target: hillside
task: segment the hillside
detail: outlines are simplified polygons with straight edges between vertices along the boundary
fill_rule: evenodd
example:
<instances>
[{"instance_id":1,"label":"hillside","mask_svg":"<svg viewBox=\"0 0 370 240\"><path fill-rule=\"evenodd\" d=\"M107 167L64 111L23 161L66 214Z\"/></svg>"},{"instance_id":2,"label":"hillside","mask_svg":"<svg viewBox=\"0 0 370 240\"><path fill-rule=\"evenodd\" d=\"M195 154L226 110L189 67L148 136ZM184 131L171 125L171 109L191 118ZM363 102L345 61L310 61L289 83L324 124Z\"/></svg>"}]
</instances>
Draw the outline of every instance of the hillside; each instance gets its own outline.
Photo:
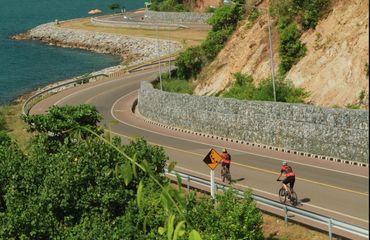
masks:
<instances>
[{"instance_id":1,"label":"hillside","mask_svg":"<svg viewBox=\"0 0 370 240\"><path fill-rule=\"evenodd\" d=\"M361 91L365 93L365 103L362 107L368 109L368 77L366 73L366 64L368 64L369 48L368 1L356 0L338 0L332 1L327 13L319 22L315 29L303 33L300 40L306 45L307 53L287 74L286 78L292 81L295 86L305 88L311 94L306 102L325 107L344 106L357 103ZM209 95L214 94L228 87L233 80L233 73L240 72L252 75L256 82L271 76L270 55L268 41L268 19L265 11L261 11L261 15L251 27L246 18L213 62L203 69L195 84L195 93L199 95ZM272 20L272 32L275 74L279 63L279 58L277 49L279 36L276 27L276 20ZM268 6L268 1L261 1L258 7L263 8Z\"/></svg>"}]
</instances>

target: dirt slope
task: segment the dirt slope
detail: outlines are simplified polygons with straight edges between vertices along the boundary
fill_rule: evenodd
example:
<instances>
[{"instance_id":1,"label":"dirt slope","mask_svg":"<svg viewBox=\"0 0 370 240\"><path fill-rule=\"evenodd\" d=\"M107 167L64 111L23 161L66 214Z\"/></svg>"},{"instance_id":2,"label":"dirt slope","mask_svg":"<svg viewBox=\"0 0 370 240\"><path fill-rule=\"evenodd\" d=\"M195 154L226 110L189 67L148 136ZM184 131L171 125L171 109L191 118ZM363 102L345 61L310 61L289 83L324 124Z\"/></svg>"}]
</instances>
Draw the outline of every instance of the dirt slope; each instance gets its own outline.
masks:
<instances>
[{"instance_id":1,"label":"dirt slope","mask_svg":"<svg viewBox=\"0 0 370 240\"><path fill-rule=\"evenodd\" d=\"M360 0L332 0L329 13L319 22L315 30L306 31L301 37L301 41L306 44L307 50L306 56L288 72L287 76L297 87L303 87L312 94L307 101L316 105L330 107L335 105L340 106L356 103L360 92L365 91L366 98L363 107L368 109L368 97L369 89L368 76L366 75L365 64L369 62L369 48L368 1ZM257 82L271 76L271 70L268 40L268 24L266 11L264 11L252 27L248 27L248 21L245 19L213 63L204 69L195 83L196 87L195 92L200 95L215 93L229 86L232 81L234 72L240 72L252 75ZM275 73L279 62L279 57L277 52L278 34L274 26L272 31ZM258 7L266 7L268 3L264 1Z\"/></svg>"}]
</instances>

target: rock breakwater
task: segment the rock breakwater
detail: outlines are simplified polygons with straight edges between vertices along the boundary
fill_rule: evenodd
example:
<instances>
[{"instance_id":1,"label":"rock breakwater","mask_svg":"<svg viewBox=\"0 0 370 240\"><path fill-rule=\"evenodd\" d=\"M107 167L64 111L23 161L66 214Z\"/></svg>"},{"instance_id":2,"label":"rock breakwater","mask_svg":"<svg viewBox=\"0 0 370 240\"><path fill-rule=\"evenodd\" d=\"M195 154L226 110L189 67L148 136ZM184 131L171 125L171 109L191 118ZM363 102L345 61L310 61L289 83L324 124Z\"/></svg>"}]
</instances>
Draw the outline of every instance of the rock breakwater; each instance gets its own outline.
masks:
<instances>
[{"instance_id":1,"label":"rock breakwater","mask_svg":"<svg viewBox=\"0 0 370 240\"><path fill-rule=\"evenodd\" d=\"M26 39L37 40L58 46L65 47L84 49L96 52L121 56L124 62L131 65L156 59L158 55L162 56L174 53L182 48L182 45L178 42L165 40L140 37L135 37L109 33L89 31L80 29L70 29L61 27L54 23L47 23L38 26L26 32L13 37L15 39ZM167 46L171 44L170 53L168 47L157 47L160 46Z\"/></svg>"}]
</instances>

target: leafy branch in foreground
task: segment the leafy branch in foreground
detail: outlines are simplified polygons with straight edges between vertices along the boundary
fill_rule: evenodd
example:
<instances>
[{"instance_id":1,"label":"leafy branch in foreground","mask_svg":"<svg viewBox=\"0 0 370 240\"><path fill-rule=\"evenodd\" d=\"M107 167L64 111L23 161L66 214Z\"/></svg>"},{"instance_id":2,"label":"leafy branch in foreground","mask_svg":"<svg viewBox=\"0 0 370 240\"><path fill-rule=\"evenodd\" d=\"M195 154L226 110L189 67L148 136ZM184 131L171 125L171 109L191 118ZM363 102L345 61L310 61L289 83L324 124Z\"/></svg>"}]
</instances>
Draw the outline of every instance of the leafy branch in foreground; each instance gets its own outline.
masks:
<instances>
[{"instance_id":1,"label":"leafy branch in foreground","mask_svg":"<svg viewBox=\"0 0 370 240\"><path fill-rule=\"evenodd\" d=\"M39 128L39 124L49 125L48 121L69 119L71 128L60 128L65 134L58 135L58 131L52 132L37 132L24 154L4 131L0 138L0 239L170 239L201 239L201 234L204 239L259 239L249 236L245 230L235 232L227 231L219 231L223 223L238 226L241 218L249 219L253 221L243 221L243 229L252 228L251 232L260 234L258 218L252 204L241 200L232 200L233 195L223 198L218 198L216 203L211 198L198 199L193 191L186 196L182 189L181 177L177 174L178 188L172 187L164 174L164 168L168 159L162 147L147 144L143 138L132 139L124 146L119 138L100 134L101 130L94 123L85 128L83 112L76 119L61 115L54 120L49 113L35 121L30 117L35 129ZM233 209L222 208L223 214L218 214L221 206L226 206L229 201L233 202ZM170 171L174 168L175 162L167 166ZM210 220L214 222L212 226L206 224ZM74 111L79 111L80 107L74 107ZM86 117L91 116L87 110ZM64 122L59 126L67 126ZM74 132L84 132L80 135ZM77 116L75 112L71 116ZM97 115L92 119L98 119Z\"/></svg>"}]
</instances>

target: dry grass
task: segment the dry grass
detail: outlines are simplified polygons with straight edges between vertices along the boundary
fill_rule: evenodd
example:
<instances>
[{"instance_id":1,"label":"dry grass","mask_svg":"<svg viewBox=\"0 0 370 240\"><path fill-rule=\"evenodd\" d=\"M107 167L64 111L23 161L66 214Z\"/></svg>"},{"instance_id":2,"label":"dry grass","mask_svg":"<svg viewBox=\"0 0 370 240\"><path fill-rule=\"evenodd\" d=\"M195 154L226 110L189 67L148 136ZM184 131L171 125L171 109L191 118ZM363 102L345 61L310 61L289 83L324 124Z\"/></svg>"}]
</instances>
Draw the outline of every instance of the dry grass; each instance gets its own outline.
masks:
<instances>
[{"instance_id":1,"label":"dry grass","mask_svg":"<svg viewBox=\"0 0 370 240\"><path fill-rule=\"evenodd\" d=\"M24 150L27 148L27 144L32 134L26 131L26 125L21 118L21 114L22 104L24 103L19 103L15 105L1 106L0 107L0 112L2 112L5 118L6 122L9 132L8 132L12 139L16 141L19 145L22 150Z\"/></svg>"},{"instance_id":2,"label":"dry grass","mask_svg":"<svg viewBox=\"0 0 370 240\"><path fill-rule=\"evenodd\" d=\"M75 29L81 29L91 31L110 33L141 37L156 38L164 39L166 40L170 39L179 42L183 44L187 47L194 46L199 44L207 37L208 30L204 29L191 28L187 29L167 30L158 30L158 33L155 29L151 30L143 29L124 28L106 27L98 26L94 26L90 24L90 18L83 18L81 19L77 19L60 23L60 27Z\"/></svg>"},{"instance_id":3,"label":"dry grass","mask_svg":"<svg viewBox=\"0 0 370 240\"><path fill-rule=\"evenodd\" d=\"M328 234L327 234L310 229L302 225L296 224L289 222L286 227L284 220L269 214L263 213L263 230L265 239L270 240L291 240L295 239L304 240L328 240Z\"/></svg>"}]
</instances>

